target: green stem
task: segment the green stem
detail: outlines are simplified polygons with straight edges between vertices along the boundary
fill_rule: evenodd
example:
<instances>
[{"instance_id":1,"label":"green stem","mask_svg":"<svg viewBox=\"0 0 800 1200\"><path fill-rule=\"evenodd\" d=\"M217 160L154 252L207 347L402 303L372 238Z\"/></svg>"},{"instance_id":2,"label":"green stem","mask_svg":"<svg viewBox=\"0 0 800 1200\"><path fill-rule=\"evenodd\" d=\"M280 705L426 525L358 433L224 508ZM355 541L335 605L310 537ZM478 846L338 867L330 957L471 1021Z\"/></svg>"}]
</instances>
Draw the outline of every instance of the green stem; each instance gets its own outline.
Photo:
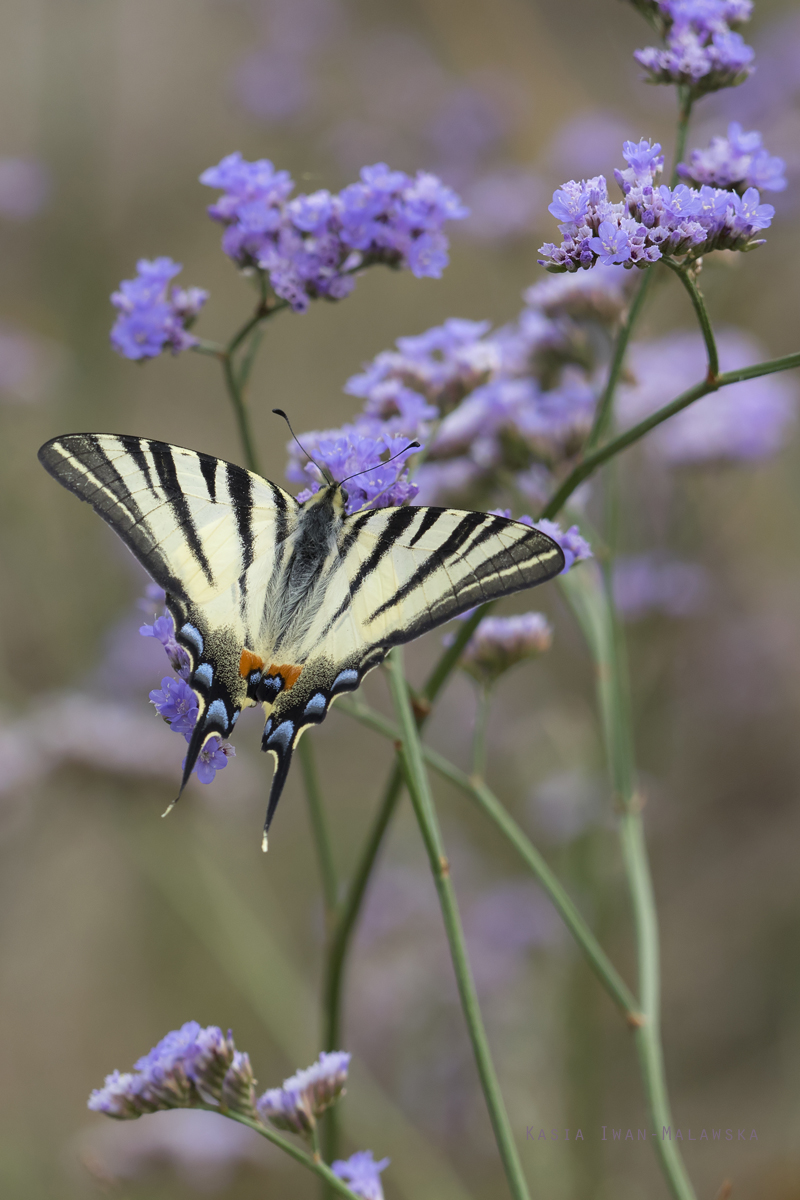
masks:
<instances>
[{"instance_id":1,"label":"green stem","mask_svg":"<svg viewBox=\"0 0 800 1200\"><path fill-rule=\"evenodd\" d=\"M300 1150L285 1138L260 1123L244 1115L228 1111L225 1116L252 1129L281 1149L291 1157L319 1176L337 1194L354 1200L358 1200L356 1194L340 1179L332 1171L323 1161L319 1161ZM219 1113L219 1109L213 1106L203 1104L196 1107L209 1111Z\"/></svg>"},{"instance_id":2,"label":"green stem","mask_svg":"<svg viewBox=\"0 0 800 1200\"><path fill-rule=\"evenodd\" d=\"M472 769L475 777L482 780L485 776L488 723L491 707L492 691L490 686L481 684L477 690L477 703L473 735L472 756Z\"/></svg>"},{"instance_id":3,"label":"green stem","mask_svg":"<svg viewBox=\"0 0 800 1200\"><path fill-rule=\"evenodd\" d=\"M693 98L690 88L685 85L678 85L679 114L676 135L675 150L673 167L670 184L674 188L679 181L677 170L678 164L682 162L685 158L688 130L693 104Z\"/></svg>"},{"instance_id":4,"label":"green stem","mask_svg":"<svg viewBox=\"0 0 800 1200\"><path fill-rule=\"evenodd\" d=\"M489 613L495 602L492 601L477 608L468 619L459 622L452 642L441 655L429 676L423 688L422 695L426 702L432 703L439 693L457 664L466 645L483 617Z\"/></svg>"},{"instance_id":5,"label":"green stem","mask_svg":"<svg viewBox=\"0 0 800 1200\"><path fill-rule=\"evenodd\" d=\"M462 1007L492 1127L511 1192L516 1200L529 1200L529 1194L490 1051L467 953L458 907L425 769L416 720L413 713L403 670L402 652L399 647L391 652L389 681L402 735L401 759L406 783L425 845L438 894Z\"/></svg>"},{"instance_id":6,"label":"green stem","mask_svg":"<svg viewBox=\"0 0 800 1200\"><path fill-rule=\"evenodd\" d=\"M702 333L706 348L708 362L707 381L714 387L719 375L719 359L714 334L702 294L695 281L691 270L685 266L666 258L662 262L678 276L690 296Z\"/></svg>"},{"instance_id":7,"label":"green stem","mask_svg":"<svg viewBox=\"0 0 800 1200\"><path fill-rule=\"evenodd\" d=\"M264 327L260 323L253 331L247 343L240 362L238 374L238 387L243 390L246 386L264 335Z\"/></svg>"},{"instance_id":8,"label":"green stem","mask_svg":"<svg viewBox=\"0 0 800 1200\"><path fill-rule=\"evenodd\" d=\"M402 789L402 775L396 763L385 789L384 795L329 935L324 968L323 996L324 1028L324 1045L329 1050L342 1049L342 1012L344 975L347 955L369 881L387 829L398 803ZM335 1106L326 1113L323 1124L323 1139L326 1160L332 1161L338 1153L338 1113Z\"/></svg>"},{"instance_id":9,"label":"green stem","mask_svg":"<svg viewBox=\"0 0 800 1200\"><path fill-rule=\"evenodd\" d=\"M338 883L331 842L318 777L311 740L306 736L299 741L298 751L304 783L312 832L317 855L322 883L326 919L329 924L335 917L338 901Z\"/></svg>"},{"instance_id":10,"label":"green stem","mask_svg":"<svg viewBox=\"0 0 800 1200\"><path fill-rule=\"evenodd\" d=\"M622 853L632 902L637 950L641 1018L634 1031L642 1078L660 1164L674 1200L697 1200L676 1144L661 1137L662 1129L672 1125L664 1068L660 1028L660 982L658 921L641 815L642 801L637 781L624 639L614 609L609 566L601 574L598 569L582 569L561 580L562 589L580 624L595 663L598 704L611 782L620 811L620 834Z\"/></svg>"},{"instance_id":11,"label":"green stem","mask_svg":"<svg viewBox=\"0 0 800 1200\"><path fill-rule=\"evenodd\" d=\"M584 453L592 450L600 443L607 433L611 423L614 396L622 369L630 336L640 314L650 284L651 270L645 269L625 319L617 334L613 354L605 387L597 408L592 428L584 446Z\"/></svg>"},{"instance_id":12,"label":"green stem","mask_svg":"<svg viewBox=\"0 0 800 1200\"><path fill-rule=\"evenodd\" d=\"M440 775L459 788L479 806L513 847L544 889L588 960L589 965L629 1023L636 1026L639 1018L636 998L618 973L570 897L540 853L492 791L482 780L469 776L436 751L423 743L421 748L424 761ZM340 710L380 734L394 741L400 738L400 730L396 725L359 701L348 698L339 702Z\"/></svg>"},{"instance_id":13,"label":"green stem","mask_svg":"<svg viewBox=\"0 0 800 1200\"><path fill-rule=\"evenodd\" d=\"M584 480L594 473L599 466L642 438L646 433L708 393L737 382L800 367L800 353L794 353L783 357L720 374L713 385L705 381L689 389L668 404L589 455L578 464L557 489L540 514L540 518L552 519L559 513L570 496Z\"/></svg>"},{"instance_id":14,"label":"green stem","mask_svg":"<svg viewBox=\"0 0 800 1200\"><path fill-rule=\"evenodd\" d=\"M243 391L239 385L236 371L230 351L222 359L222 363L225 380L230 399L233 407L246 464L249 470L257 474L261 474Z\"/></svg>"}]
</instances>

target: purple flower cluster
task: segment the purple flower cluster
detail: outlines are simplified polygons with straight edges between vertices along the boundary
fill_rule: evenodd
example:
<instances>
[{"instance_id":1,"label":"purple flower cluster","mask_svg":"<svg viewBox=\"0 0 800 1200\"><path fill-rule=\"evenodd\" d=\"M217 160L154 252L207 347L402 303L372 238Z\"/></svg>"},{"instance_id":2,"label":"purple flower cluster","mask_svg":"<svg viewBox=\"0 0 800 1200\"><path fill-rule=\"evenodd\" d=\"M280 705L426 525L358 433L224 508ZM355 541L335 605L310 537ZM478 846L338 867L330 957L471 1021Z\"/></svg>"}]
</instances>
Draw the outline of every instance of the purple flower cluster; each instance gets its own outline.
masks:
<instances>
[{"instance_id":1,"label":"purple flower cluster","mask_svg":"<svg viewBox=\"0 0 800 1200\"><path fill-rule=\"evenodd\" d=\"M306 311L311 298L341 299L353 290L357 270L375 262L408 269L416 276L439 278L448 261L448 242L442 230L445 222L469 215L456 194L430 173L419 172L414 179L381 163L361 169L361 179L335 195L325 190L289 199L295 186L287 171L277 171L269 160L249 162L236 152L202 174L201 182L224 192L208 209L211 216L226 226L222 248L236 263L265 271L276 294L298 312Z\"/></svg>"},{"instance_id":2,"label":"purple flower cluster","mask_svg":"<svg viewBox=\"0 0 800 1200\"><path fill-rule=\"evenodd\" d=\"M181 289L169 286L170 282L183 268L167 257L161 257L154 260L141 259L137 264L137 278L124 281L110 299L119 312L110 336L112 345L119 354L133 360L157 357L167 346L175 354L196 344L198 340L187 331L207 300L208 293L200 288Z\"/></svg>"},{"instance_id":3,"label":"purple flower cluster","mask_svg":"<svg viewBox=\"0 0 800 1200\"><path fill-rule=\"evenodd\" d=\"M758 131L744 132L739 122L730 122L727 137L714 137L706 150L692 150L689 164L680 163L677 168L678 173L689 185L697 187L708 186L737 191L740 195L750 188L782 192L786 188L785 163L782 158L770 155L762 143L762 136Z\"/></svg>"},{"instance_id":4,"label":"purple flower cluster","mask_svg":"<svg viewBox=\"0 0 800 1200\"><path fill-rule=\"evenodd\" d=\"M425 504L452 501L488 507L505 477L513 476L518 491L539 502L553 489L552 474L577 452L591 427L597 396L597 373L607 357L611 328L627 305L631 278L617 268L600 267L594 274L546 280L526 293L528 304L514 324L492 332L489 322L452 319L417 336L398 338L394 349L382 352L347 382L345 390L364 402L353 424L332 432L304 434L300 441L340 479L356 470L377 464L376 447L382 457L403 445L401 438L414 438L428 445L412 484L393 462L349 485L349 512L368 502L399 503L417 493ZM317 471L291 443L289 478L318 480Z\"/></svg>"},{"instance_id":5,"label":"purple flower cluster","mask_svg":"<svg viewBox=\"0 0 800 1200\"><path fill-rule=\"evenodd\" d=\"M375 1162L371 1151L359 1151L350 1156L349 1160L335 1160L332 1164L332 1172L347 1183L351 1191L364 1200L384 1200L384 1195L380 1175L390 1163L389 1157Z\"/></svg>"},{"instance_id":6,"label":"purple flower cluster","mask_svg":"<svg viewBox=\"0 0 800 1200\"><path fill-rule=\"evenodd\" d=\"M561 244L547 243L539 249L546 257L538 261L552 273L592 268L596 263L644 268L663 257L691 259L715 249L749 250L762 243L753 236L770 225L775 208L761 203L757 188L750 187L742 194L706 185L696 190L681 184L673 189L656 183L664 164L660 145L643 139L639 143L625 142L622 153L629 167L614 172L625 199L615 204L609 200L605 176L569 182L555 192L549 211L557 218L563 238Z\"/></svg>"},{"instance_id":7,"label":"purple flower cluster","mask_svg":"<svg viewBox=\"0 0 800 1200\"><path fill-rule=\"evenodd\" d=\"M529 612L524 614L507 617L486 616L477 627L464 650L459 664L482 684L491 684L510 668L523 660L537 656L549 649L552 641L552 628L544 615L538 612Z\"/></svg>"},{"instance_id":8,"label":"purple flower cluster","mask_svg":"<svg viewBox=\"0 0 800 1200\"><path fill-rule=\"evenodd\" d=\"M178 678L166 676L161 680L161 688L149 692L149 699L158 713L174 732L181 733L189 743L198 715L198 699L189 682L191 666L188 654L176 641L174 623L171 615L167 611L149 624L143 624L139 631L142 636L154 638L161 643ZM194 770L201 784L209 784L227 764L228 758L234 756L235 750L231 744L214 734L201 749ZM154 588L150 599L163 599L162 589Z\"/></svg>"},{"instance_id":9,"label":"purple flower cluster","mask_svg":"<svg viewBox=\"0 0 800 1200\"><path fill-rule=\"evenodd\" d=\"M303 442L316 461L323 464L339 483L355 475L346 488L348 513L354 513L365 507L383 507L402 504L414 498L420 489L408 479L407 461L418 449L407 436L380 428L381 422L373 420L343 426L337 430L303 433ZM318 468L293 440L287 446L289 458L286 475L295 482L305 481L310 483L296 498L302 502L309 499L322 485Z\"/></svg>"},{"instance_id":10,"label":"purple flower cluster","mask_svg":"<svg viewBox=\"0 0 800 1200\"><path fill-rule=\"evenodd\" d=\"M128 1073L116 1071L107 1076L103 1087L93 1091L88 1102L88 1108L118 1119L133 1119L143 1114L167 1109L211 1105L255 1119L255 1081L247 1054L237 1051L231 1033L225 1034L216 1026L203 1027L191 1020L168 1034L152 1049L135 1063L133 1071Z\"/></svg>"},{"instance_id":11,"label":"purple flower cluster","mask_svg":"<svg viewBox=\"0 0 800 1200\"><path fill-rule=\"evenodd\" d=\"M260 1120L282 1129L304 1136L310 1136L316 1127L317 1118L344 1094L351 1054L341 1051L321 1053L317 1062L284 1081L282 1087L267 1090L255 1103Z\"/></svg>"},{"instance_id":12,"label":"purple flower cluster","mask_svg":"<svg viewBox=\"0 0 800 1200\"><path fill-rule=\"evenodd\" d=\"M695 98L710 92L742 83L751 74L754 51L732 27L748 20L752 9L750 0L633 0L638 6L657 18L666 42L666 48L649 47L634 52L634 57L646 69L649 82L685 85Z\"/></svg>"},{"instance_id":13,"label":"purple flower cluster","mask_svg":"<svg viewBox=\"0 0 800 1200\"><path fill-rule=\"evenodd\" d=\"M702 609L709 596L710 582L707 569L699 564L680 561L656 552L616 559L613 571L613 587L615 606L626 620L635 621L656 613L672 617L685 617L693 615Z\"/></svg>"}]
</instances>

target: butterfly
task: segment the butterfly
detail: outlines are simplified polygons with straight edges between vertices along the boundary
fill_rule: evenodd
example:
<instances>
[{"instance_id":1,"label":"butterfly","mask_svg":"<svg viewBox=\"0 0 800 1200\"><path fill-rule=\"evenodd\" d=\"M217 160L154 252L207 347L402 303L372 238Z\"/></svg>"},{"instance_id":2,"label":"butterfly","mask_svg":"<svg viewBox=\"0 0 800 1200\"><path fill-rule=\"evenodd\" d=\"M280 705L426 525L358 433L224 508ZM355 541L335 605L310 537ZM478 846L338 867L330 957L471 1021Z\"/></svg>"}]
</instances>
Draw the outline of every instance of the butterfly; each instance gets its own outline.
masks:
<instances>
[{"instance_id":1,"label":"butterfly","mask_svg":"<svg viewBox=\"0 0 800 1200\"><path fill-rule=\"evenodd\" d=\"M189 682L198 700L198 715L189 744L180 791L184 789L202 748L212 736L229 737L242 709L262 703L266 716L261 748L274 756L275 764L264 829L263 848L300 734L323 721L335 697L354 691L395 645L406 643L475 606L549 580L561 572L565 561L559 545L541 531L502 516L437 507L387 507L346 514L347 491L325 471L326 483L303 503L261 476L207 454L136 436L81 433L54 438L41 447L38 458L51 476L90 505L115 530L165 594L179 644L187 651L191 666Z\"/></svg>"}]
</instances>

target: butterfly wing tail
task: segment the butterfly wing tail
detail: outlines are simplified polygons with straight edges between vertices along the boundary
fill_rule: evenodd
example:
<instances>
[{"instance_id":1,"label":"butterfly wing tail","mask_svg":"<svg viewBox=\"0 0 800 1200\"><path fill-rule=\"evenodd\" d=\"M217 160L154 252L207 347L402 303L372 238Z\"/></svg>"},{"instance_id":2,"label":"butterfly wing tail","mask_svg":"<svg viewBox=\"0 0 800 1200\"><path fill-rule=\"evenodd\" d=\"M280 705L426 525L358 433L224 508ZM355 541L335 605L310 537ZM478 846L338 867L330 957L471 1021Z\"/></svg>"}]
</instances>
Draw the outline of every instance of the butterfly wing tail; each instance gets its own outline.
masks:
<instances>
[{"instance_id":1,"label":"butterfly wing tail","mask_svg":"<svg viewBox=\"0 0 800 1200\"><path fill-rule=\"evenodd\" d=\"M294 749L303 731L294 721L287 719L275 725L273 718L269 718L265 727L262 743L262 750L271 753L275 760L275 767L269 796L267 812L263 831L262 850L267 851L268 832L289 772Z\"/></svg>"}]
</instances>

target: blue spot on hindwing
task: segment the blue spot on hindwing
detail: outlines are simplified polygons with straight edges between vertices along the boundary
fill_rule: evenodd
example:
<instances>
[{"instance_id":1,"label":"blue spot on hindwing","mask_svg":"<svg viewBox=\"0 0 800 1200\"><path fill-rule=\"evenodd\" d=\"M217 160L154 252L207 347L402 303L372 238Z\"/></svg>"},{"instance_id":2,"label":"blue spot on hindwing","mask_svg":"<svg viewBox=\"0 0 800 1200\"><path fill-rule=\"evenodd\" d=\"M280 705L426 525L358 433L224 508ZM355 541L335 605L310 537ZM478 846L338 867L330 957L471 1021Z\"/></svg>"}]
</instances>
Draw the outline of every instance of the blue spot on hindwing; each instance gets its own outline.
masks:
<instances>
[{"instance_id":1,"label":"blue spot on hindwing","mask_svg":"<svg viewBox=\"0 0 800 1200\"><path fill-rule=\"evenodd\" d=\"M295 729L294 722L287 720L281 723L268 738L268 744L270 749L274 743L280 744L282 749L286 751L291 743Z\"/></svg>"},{"instance_id":2,"label":"blue spot on hindwing","mask_svg":"<svg viewBox=\"0 0 800 1200\"><path fill-rule=\"evenodd\" d=\"M307 703L304 710L304 715L308 716L324 714L327 703L326 697L321 693L315 693Z\"/></svg>"},{"instance_id":3,"label":"blue spot on hindwing","mask_svg":"<svg viewBox=\"0 0 800 1200\"><path fill-rule=\"evenodd\" d=\"M209 663L204 663L195 669L193 676L193 680L198 680L203 683L206 687L210 687L213 680L213 669Z\"/></svg>"},{"instance_id":4,"label":"blue spot on hindwing","mask_svg":"<svg viewBox=\"0 0 800 1200\"><path fill-rule=\"evenodd\" d=\"M182 626L180 631L185 640L188 641L199 655L203 654L204 641L202 636L197 628L188 622Z\"/></svg>"},{"instance_id":5,"label":"blue spot on hindwing","mask_svg":"<svg viewBox=\"0 0 800 1200\"><path fill-rule=\"evenodd\" d=\"M342 690L354 690L358 685L358 672L354 669L345 669L336 676L331 689L334 692Z\"/></svg>"},{"instance_id":6,"label":"blue spot on hindwing","mask_svg":"<svg viewBox=\"0 0 800 1200\"><path fill-rule=\"evenodd\" d=\"M229 724L229 719L226 707L224 703L221 699L215 699L209 706L205 716L205 721L214 721L227 728Z\"/></svg>"}]
</instances>

